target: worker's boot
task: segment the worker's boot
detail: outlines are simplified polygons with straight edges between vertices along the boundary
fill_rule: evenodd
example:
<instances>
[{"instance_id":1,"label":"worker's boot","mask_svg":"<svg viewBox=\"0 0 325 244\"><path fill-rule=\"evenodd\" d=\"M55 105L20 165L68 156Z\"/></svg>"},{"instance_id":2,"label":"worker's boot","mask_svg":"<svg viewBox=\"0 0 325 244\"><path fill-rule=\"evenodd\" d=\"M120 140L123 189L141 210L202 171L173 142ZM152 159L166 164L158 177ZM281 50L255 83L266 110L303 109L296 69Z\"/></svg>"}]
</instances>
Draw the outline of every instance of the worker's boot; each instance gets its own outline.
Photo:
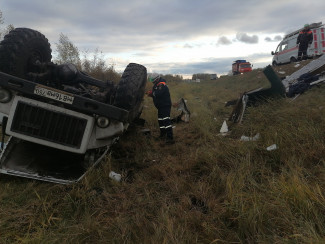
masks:
<instances>
[{"instance_id":1,"label":"worker's boot","mask_svg":"<svg viewBox=\"0 0 325 244\"><path fill-rule=\"evenodd\" d=\"M174 144L175 142L173 138L173 132L171 127L167 129L167 131L166 136L167 136L166 140L166 144Z\"/></svg>"}]
</instances>

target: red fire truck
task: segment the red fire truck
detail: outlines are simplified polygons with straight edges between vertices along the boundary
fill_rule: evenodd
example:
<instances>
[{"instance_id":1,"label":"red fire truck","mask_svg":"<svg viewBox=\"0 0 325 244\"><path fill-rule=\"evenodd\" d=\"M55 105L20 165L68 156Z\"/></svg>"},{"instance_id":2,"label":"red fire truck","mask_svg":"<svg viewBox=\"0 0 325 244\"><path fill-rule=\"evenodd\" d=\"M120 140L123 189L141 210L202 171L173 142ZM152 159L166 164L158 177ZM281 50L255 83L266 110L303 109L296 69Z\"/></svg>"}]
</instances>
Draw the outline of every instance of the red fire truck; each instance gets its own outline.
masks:
<instances>
[{"instance_id":1,"label":"red fire truck","mask_svg":"<svg viewBox=\"0 0 325 244\"><path fill-rule=\"evenodd\" d=\"M234 61L232 65L232 69L233 75L241 74L243 73L252 71L252 67L251 63L246 61L247 60L238 60Z\"/></svg>"}]
</instances>

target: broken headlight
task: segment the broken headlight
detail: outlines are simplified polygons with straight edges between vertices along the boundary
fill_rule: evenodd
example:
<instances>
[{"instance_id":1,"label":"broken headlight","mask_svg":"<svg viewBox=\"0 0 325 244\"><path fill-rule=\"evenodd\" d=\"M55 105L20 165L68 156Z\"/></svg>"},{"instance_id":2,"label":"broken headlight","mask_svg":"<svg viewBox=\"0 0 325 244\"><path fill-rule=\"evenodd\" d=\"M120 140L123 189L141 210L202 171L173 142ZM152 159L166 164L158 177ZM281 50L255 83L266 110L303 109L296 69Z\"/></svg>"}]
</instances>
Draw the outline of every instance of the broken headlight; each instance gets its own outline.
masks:
<instances>
[{"instance_id":1,"label":"broken headlight","mask_svg":"<svg viewBox=\"0 0 325 244\"><path fill-rule=\"evenodd\" d=\"M103 116L98 116L96 122L97 126L101 128L105 128L109 126L110 122L111 121L107 118Z\"/></svg>"},{"instance_id":2,"label":"broken headlight","mask_svg":"<svg viewBox=\"0 0 325 244\"><path fill-rule=\"evenodd\" d=\"M10 101L12 96L10 91L1 87L0 88L0 102L2 103L6 103Z\"/></svg>"}]
</instances>

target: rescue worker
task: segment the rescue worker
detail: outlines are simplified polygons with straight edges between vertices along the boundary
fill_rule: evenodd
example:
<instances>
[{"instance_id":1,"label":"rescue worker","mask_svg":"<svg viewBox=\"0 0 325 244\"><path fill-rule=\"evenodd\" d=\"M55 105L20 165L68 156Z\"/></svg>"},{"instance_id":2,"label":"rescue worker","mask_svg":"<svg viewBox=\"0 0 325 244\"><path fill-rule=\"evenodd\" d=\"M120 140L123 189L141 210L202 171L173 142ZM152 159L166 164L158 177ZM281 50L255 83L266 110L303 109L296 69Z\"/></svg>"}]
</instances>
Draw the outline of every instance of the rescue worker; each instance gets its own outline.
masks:
<instances>
[{"instance_id":1,"label":"rescue worker","mask_svg":"<svg viewBox=\"0 0 325 244\"><path fill-rule=\"evenodd\" d=\"M311 30L310 29L309 24L305 24L304 27L304 29L300 31L298 36L297 39L297 46L299 46L298 55L298 61L305 60L307 59L307 48L312 44L313 40L313 35Z\"/></svg>"},{"instance_id":2,"label":"rescue worker","mask_svg":"<svg viewBox=\"0 0 325 244\"><path fill-rule=\"evenodd\" d=\"M174 143L172 126L170 117L171 107L172 103L171 102L170 94L168 86L166 84L166 80L156 74L149 75L149 81L153 83L153 89L147 92L148 96L152 97L154 104L158 111L158 122L160 130L160 134L159 139L166 140L166 144L172 144Z\"/></svg>"}]
</instances>

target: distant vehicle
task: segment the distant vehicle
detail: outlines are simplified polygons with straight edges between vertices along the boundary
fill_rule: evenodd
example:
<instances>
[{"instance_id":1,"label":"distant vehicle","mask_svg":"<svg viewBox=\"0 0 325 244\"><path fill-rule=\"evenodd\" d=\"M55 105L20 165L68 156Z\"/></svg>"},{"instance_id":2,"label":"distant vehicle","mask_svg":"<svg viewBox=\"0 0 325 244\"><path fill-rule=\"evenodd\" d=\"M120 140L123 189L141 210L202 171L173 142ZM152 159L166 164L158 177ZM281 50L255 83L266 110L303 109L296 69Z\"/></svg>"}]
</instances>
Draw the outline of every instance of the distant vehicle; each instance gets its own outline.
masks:
<instances>
[{"instance_id":1,"label":"distant vehicle","mask_svg":"<svg viewBox=\"0 0 325 244\"><path fill-rule=\"evenodd\" d=\"M210 80L216 80L218 78L217 75L218 74L210 74Z\"/></svg>"},{"instance_id":2,"label":"distant vehicle","mask_svg":"<svg viewBox=\"0 0 325 244\"><path fill-rule=\"evenodd\" d=\"M233 75L237 75L243 73L252 71L252 67L251 63L246 61L247 60L237 60L233 62L232 67L232 71Z\"/></svg>"},{"instance_id":3,"label":"distant vehicle","mask_svg":"<svg viewBox=\"0 0 325 244\"><path fill-rule=\"evenodd\" d=\"M299 32L304 28L301 28L291 33L286 35L283 39L278 45L275 52L272 51L271 53L273 56L272 65L275 66L281 64L296 62L298 55L298 48L296 43ZM313 58L313 57L321 55L325 53L325 37L324 24L321 22L317 23L310 24L310 28L313 33L313 42L310 48L307 49L307 54L309 58Z\"/></svg>"}]
</instances>

